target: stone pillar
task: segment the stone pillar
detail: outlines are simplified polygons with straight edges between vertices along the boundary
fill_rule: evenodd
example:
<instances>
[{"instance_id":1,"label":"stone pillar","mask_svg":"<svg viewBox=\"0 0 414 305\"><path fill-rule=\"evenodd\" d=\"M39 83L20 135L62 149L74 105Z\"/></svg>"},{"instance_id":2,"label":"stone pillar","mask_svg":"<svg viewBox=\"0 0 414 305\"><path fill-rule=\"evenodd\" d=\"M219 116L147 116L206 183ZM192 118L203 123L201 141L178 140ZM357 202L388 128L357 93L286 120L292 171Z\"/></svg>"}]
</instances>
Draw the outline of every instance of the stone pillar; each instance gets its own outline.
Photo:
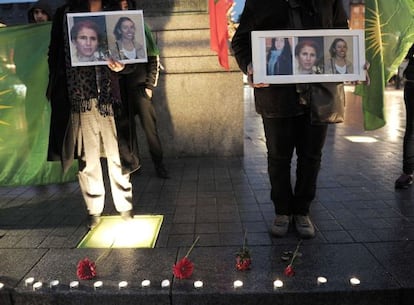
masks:
<instances>
[{"instance_id":1,"label":"stone pillar","mask_svg":"<svg viewBox=\"0 0 414 305\"><path fill-rule=\"evenodd\" d=\"M158 86L154 92L154 102L158 119L158 128L166 157L203 156L243 156L243 130L244 112L242 75L239 71L234 59L230 56L231 71L224 70L219 64L216 54L210 50L209 29L209 16L207 10L207 0L178 0L174 1L162 0L138 1L139 7L143 7L145 22L151 27L161 51L161 63L163 67ZM139 142L141 156L149 156L145 137L139 129Z\"/></svg>"}]
</instances>

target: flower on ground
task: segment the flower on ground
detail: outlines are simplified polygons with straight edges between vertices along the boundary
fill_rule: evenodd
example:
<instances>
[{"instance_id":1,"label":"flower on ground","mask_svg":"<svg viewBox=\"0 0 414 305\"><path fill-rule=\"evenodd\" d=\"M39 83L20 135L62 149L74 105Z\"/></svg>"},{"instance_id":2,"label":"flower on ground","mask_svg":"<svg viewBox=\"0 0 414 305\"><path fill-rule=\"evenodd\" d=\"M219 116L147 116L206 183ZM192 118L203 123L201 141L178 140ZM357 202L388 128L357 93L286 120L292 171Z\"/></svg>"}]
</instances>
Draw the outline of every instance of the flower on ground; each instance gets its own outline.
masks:
<instances>
[{"instance_id":1,"label":"flower on ground","mask_svg":"<svg viewBox=\"0 0 414 305\"><path fill-rule=\"evenodd\" d=\"M299 253L298 251L300 247L302 240L299 240L299 241L293 254L289 264L287 266L284 270L284 274L289 277L291 277L295 275L295 271L293 267L293 264L295 260L299 255Z\"/></svg>"},{"instance_id":2,"label":"flower on ground","mask_svg":"<svg viewBox=\"0 0 414 305\"><path fill-rule=\"evenodd\" d=\"M93 261L86 257L78 262L77 267L77 277L81 280L90 280L96 277L97 275L97 271L96 267L99 261L106 258L111 252L114 241L113 241L110 247L110 248L105 251L97 258L96 262Z\"/></svg>"},{"instance_id":3,"label":"flower on ground","mask_svg":"<svg viewBox=\"0 0 414 305\"><path fill-rule=\"evenodd\" d=\"M187 257L183 257L181 260L176 263L173 267L173 275L179 279L185 279L191 277L192 274L194 269L194 265Z\"/></svg>"},{"instance_id":4,"label":"flower on ground","mask_svg":"<svg viewBox=\"0 0 414 305\"><path fill-rule=\"evenodd\" d=\"M186 255L175 264L173 266L173 273L176 278L181 279L185 279L190 278L194 270L194 265L193 263L188 257L195 245L198 241L199 239L199 235L193 243Z\"/></svg>"},{"instance_id":5,"label":"flower on ground","mask_svg":"<svg viewBox=\"0 0 414 305\"><path fill-rule=\"evenodd\" d=\"M96 264L92 261L87 258L85 258L77 263L77 275L79 279L84 280L89 280L95 278L97 274L96 268Z\"/></svg>"},{"instance_id":6,"label":"flower on ground","mask_svg":"<svg viewBox=\"0 0 414 305\"><path fill-rule=\"evenodd\" d=\"M247 231L245 231L243 243L243 246L236 255L236 269L240 271L244 271L250 269L251 262L252 262L249 248L247 246Z\"/></svg>"}]
</instances>

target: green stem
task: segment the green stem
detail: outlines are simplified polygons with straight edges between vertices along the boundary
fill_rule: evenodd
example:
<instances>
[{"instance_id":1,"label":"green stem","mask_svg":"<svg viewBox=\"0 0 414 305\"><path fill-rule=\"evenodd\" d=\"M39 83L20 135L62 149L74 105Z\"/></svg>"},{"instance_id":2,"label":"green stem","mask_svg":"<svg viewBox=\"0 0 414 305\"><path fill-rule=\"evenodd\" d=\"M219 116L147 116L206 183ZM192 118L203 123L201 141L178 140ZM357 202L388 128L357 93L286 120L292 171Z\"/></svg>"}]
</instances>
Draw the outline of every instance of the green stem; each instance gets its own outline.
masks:
<instances>
[{"instance_id":1,"label":"green stem","mask_svg":"<svg viewBox=\"0 0 414 305\"><path fill-rule=\"evenodd\" d=\"M186 257L188 257L191 252L196 244L200 238L201 237L197 236L196 240L195 240L185 256Z\"/></svg>"},{"instance_id":2,"label":"green stem","mask_svg":"<svg viewBox=\"0 0 414 305\"><path fill-rule=\"evenodd\" d=\"M291 265L292 267L295 258L296 258L298 251L302 242L302 241L301 239L298 243L296 248L293 254L291 261L289 265Z\"/></svg>"},{"instance_id":3,"label":"green stem","mask_svg":"<svg viewBox=\"0 0 414 305\"><path fill-rule=\"evenodd\" d=\"M247 230L245 230L243 242L243 252L246 248L247 240Z\"/></svg>"}]
</instances>

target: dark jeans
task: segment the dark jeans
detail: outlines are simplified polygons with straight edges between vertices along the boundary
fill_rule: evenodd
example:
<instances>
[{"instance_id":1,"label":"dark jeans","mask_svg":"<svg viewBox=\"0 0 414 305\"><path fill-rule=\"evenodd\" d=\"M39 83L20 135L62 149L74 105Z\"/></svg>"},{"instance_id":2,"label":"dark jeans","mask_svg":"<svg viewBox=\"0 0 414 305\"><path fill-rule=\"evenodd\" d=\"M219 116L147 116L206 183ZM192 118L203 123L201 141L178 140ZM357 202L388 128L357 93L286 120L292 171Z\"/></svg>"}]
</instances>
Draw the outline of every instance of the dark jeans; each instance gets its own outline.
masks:
<instances>
[{"instance_id":1,"label":"dark jeans","mask_svg":"<svg viewBox=\"0 0 414 305\"><path fill-rule=\"evenodd\" d=\"M137 91L130 95L130 99L132 102L134 109L134 116L138 115L144 132L145 133L151 157L155 165L162 163L163 157L163 153L162 148L158 134L156 122L156 115L154 107L151 100L146 93L144 87L139 87Z\"/></svg>"},{"instance_id":2,"label":"dark jeans","mask_svg":"<svg viewBox=\"0 0 414 305\"><path fill-rule=\"evenodd\" d=\"M403 172L406 174L413 174L414 168L414 129L413 131L414 125L414 81L406 81L404 89L404 98L406 110L406 125L403 144Z\"/></svg>"},{"instance_id":3,"label":"dark jeans","mask_svg":"<svg viewBox=\"0 0 414 305\"><path fill-rule=\"evenodd\" d=\"M321 161L322 152L327 132L327 125L310 125L309 114L299 116L288 118L263 118L268 154L268 171L271 184L271 198L274 204L276 214L290 215L292 214L307 215L309 212L310 205L315 196L317 179ZM292 189L291 178L291 164L293 153L295 149L297 157L296 182L294 189Z\"/></svg>"}]
</instances>

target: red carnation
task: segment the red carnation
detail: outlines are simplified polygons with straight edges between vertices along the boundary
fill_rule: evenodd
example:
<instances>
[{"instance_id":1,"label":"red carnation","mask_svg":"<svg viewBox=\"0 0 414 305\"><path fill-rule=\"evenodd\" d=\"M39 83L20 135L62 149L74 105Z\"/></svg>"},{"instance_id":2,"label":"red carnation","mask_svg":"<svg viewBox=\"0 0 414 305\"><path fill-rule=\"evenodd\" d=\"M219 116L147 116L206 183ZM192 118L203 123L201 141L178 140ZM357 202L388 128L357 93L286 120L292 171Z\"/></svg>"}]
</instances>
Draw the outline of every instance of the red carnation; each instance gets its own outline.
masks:
<instances>
[{"instance_id":1,"label":"red carnation","mask_svg":"<svg viewBox=\"0 0 414 305\"><path fill-rule=\"evenodd\" d=\"M300 239L293 254L290 262L284 270L284 274L289 277L291 277L295 275L295 271L293 267L293 264L295 260L300 254L298 251L299 251L300 246L302 242Z\"/></svg>"},{"instance_id":2,"label":"red carnation","mask_svg":"<svg viewBox=\"0 0 414 305\"><path fill-rule=\"evenodd\" d=\"M292 265L289 264L286 268L285 267L284 273L286 276L291 277L295 275L295 272Z\"/></svg>"},{"instance_id":3,"label":"red carnation","mask_svg":"<svg viewBox=\"0 0 414 305\"><path fill-rule=\"evenodd\" d=\"M247 231L245 231L243 242L243 246L240 250L236 255L236 269L240 271L244 271L250 269L250 266L252 261L249 248L247 246Z\"/></svg>"},{"instance_id":4,"label":"red carnation","mask_svg":"<svg viewBox=\"0 0 414 305\"><path fill-rule=\"evenodd\" d=\"M194 269L194 265L187 257L183 257L181 260L176 263L173 267L173 275L179 279L185 279L191 277L192 274Z\"/></svg>"},{"instance_id":5,"label":"red carnation","mask_svg":"<svg viewBox=\"0 0 414 305\"><path fill-rule=\"evenodd\" d=\"M97 274L96 270L96 266L94 262L89 260L88 258L84 258L84 259L78 262L77 269L77 275L80 280L89 280L95 278Z\"/></svg>"},{"instance_id":6,"label":"red carnation","mask_svg":"<svg viewBox=\"0 0 414 305\"><path fill-rule=\"evenodd\" d=\"M251 258L248 258L236 257L236 269L240 271L244 271L250 269L251 262Z\"/></svg>"},{"instance_id":7,"label":"red carnation","mask_svg":"<svg viewBox=\"0 0 414 305\"><path fill-rule=\"evenodd\" d=\"M198 236L190 248L185 256L175 264L173 266L173 273L176 278L181 279L185 279L190 278L192 274L194 269L194 265L188 257L195 245L198 241L199 240L199 236Z\"/></svg>"}]
</instances>

